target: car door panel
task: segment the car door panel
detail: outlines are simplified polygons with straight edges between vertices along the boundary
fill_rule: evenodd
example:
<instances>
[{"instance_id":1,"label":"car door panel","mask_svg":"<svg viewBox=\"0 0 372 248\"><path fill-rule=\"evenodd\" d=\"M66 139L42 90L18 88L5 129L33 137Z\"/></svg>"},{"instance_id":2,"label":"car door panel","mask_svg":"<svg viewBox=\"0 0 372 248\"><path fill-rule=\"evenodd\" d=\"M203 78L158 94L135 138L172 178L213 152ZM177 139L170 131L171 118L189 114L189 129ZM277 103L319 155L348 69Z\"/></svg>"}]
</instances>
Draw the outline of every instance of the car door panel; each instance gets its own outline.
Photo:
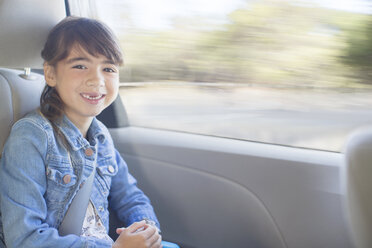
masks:
<instances>
[{"instance_id":1,"label":"car door panel","mask_svg":"<svg viewBox=\"0 0 372 248\"><path fill-rule=\"evenodd\" d=\"M152 200L162 225L163 235L168 240L176 241L186 247L198 248L211 247L290 247L296 248L329 247L351 247L341 202L342 198L339 175L343 159L342 154L330 152L302 149L192 134L133 127L110 129L116 146L128 164L130 171L139 181L139 185Z\"/></svg>"}]
</instances>

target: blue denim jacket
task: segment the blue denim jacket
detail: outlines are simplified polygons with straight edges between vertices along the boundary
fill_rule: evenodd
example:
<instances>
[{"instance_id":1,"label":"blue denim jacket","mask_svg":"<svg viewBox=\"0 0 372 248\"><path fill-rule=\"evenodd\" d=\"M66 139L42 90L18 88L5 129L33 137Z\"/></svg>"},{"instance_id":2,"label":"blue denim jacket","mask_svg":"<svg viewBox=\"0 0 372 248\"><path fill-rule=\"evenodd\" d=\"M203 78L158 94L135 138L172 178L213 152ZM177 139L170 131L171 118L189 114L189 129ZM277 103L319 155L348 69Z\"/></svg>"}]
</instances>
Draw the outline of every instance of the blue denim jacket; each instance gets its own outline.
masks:
<instances>
[{"instance_id":1,"label":"blue denim jacket","mask_svg":"<svg viewBox=\"0 0 372 248\"><path fill-rule=\"evenodd\" d=\"M0 230L0 234L4 236L7 247L25 247L29 248L36 247L40 248L45 247L111 247L111 242L89 237L80 237L75 235L59 236L57 230L73 198L92 171L95 162L97 166L95 178L90 199L98 213L107 230L109 229L108 206L116 212L119 218L127 225L145 218L153 220L159 225L149 200L136 185L136 180L130 175L126 164L114 147L112 139L106 127L95 118L88 131L86 140L66 116L57 125L66 138L70 148L71 164L65 143L57 139L50 123L39 112L34 111L16 123L13 127L4 148L0 166L0 205L3 230ZM93 155L89 149L93 150Z\"/></svg>"}]
</instances>

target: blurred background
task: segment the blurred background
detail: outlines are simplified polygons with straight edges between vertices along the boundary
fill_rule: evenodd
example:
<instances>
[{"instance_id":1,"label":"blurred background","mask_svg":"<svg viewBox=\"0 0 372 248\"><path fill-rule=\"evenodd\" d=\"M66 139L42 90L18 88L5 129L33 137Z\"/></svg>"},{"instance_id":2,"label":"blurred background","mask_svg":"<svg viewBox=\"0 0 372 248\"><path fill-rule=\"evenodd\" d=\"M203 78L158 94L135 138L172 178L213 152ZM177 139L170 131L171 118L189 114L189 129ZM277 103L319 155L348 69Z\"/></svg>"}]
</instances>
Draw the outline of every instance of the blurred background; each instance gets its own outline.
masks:
<instances>
[{"instance_id":1,"label":"blurred background","mask_svg":"<svg viewBox=\"0 0 372 248\"><path fill-rule=\"evenodd\" d=\"M360 127L372 124L372 2L367 0L212 0L138 0L134 1L92 0L88 1L70 1L73 14L101 19L114 29L121 42L125 57L125 65L121 70L121 87L120 92L131 125L187 132L290 146L340 152L349 134ZM89 12L81 13L82 5L89 6Z\"/></svg>"}]
</instances>

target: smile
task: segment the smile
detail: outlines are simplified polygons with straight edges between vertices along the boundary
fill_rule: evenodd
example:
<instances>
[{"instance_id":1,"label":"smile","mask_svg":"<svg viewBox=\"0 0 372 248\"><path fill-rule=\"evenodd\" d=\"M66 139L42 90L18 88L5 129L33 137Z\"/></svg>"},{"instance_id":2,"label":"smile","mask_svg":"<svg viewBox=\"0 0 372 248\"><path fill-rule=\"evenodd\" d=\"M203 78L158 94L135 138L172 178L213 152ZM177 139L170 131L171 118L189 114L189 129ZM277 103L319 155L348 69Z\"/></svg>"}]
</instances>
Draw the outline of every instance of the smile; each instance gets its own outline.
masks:
<instances>
[{"instance_id":1,"label":"smile","mask_svg":"<svg viewBox=\"0 0 372 248\"><path fill-rule=\"evenodd\" d=\"M106 95L100 94L90 94L82 93L81 96L86 99L91 100L98 100L104 97Z\"/></svg>"}]
</instances>

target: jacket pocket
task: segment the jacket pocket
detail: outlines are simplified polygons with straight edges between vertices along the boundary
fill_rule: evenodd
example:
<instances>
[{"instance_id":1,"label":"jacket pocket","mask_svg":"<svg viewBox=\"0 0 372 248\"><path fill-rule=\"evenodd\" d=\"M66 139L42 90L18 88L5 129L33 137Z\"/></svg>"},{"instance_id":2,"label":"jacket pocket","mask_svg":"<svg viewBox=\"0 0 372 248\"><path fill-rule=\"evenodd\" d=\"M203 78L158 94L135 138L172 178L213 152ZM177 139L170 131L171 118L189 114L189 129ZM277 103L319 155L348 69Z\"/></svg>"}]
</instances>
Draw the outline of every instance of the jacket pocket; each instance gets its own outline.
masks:
<instances>
[{"instance_id":1,"label":"jacket pocket","mask_svg":"<svg viewBox=\"0 0 372 248\"><path fill-rule=\"evenodd\" d=\"M64 202L66 198L70 195L73 188L77 181L77 177L74 173L74 170L68 158L62 156L54 155L49 157L50 159L46 169L47 182L46 201L50 203L54 203L58 202L59 203Z\"/></svg>"},{"instance_id":2,"label":"jacket pocket","mask_svg":"<svg viewBox=\"0 0 372 248\"><path fill-rule=\"evenodd\" d=\"M108 157L102 158L97 161L97 172L99 181L105 191L109 191L111 185L112 177L116 175L118 171L118 167L116 162L114 158L110 156Z\"/></svg>"}]
</instances>

